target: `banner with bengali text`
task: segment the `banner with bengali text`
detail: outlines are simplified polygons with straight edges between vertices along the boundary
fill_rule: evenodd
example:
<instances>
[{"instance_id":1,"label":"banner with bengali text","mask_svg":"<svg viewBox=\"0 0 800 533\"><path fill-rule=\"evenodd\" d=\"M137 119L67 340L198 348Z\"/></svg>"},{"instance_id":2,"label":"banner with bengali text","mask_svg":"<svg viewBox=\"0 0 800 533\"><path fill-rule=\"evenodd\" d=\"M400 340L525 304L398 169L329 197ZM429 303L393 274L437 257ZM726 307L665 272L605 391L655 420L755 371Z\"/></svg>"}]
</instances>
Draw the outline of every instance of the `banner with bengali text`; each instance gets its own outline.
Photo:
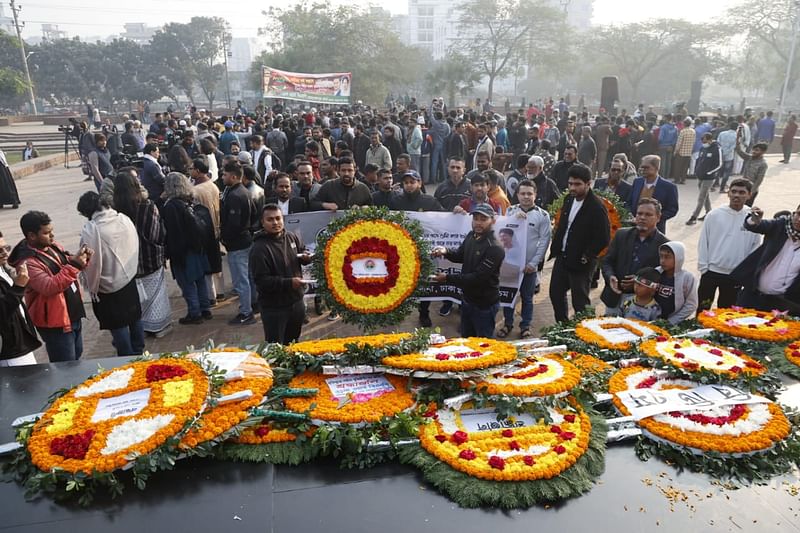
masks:
<instances>
[{"instance_id":1,"label":"banner with bengali text","mask_svg":"<svg viewBox=\"0 0 800 533\"><path fill-rule=\"evenodd\" d=\"M352 72L312 74L282 71L263 65L262 70L262 89L264 98L275 98L308 102L334 104L349 104L352 79Z\"/></svg>"}]
</instances>

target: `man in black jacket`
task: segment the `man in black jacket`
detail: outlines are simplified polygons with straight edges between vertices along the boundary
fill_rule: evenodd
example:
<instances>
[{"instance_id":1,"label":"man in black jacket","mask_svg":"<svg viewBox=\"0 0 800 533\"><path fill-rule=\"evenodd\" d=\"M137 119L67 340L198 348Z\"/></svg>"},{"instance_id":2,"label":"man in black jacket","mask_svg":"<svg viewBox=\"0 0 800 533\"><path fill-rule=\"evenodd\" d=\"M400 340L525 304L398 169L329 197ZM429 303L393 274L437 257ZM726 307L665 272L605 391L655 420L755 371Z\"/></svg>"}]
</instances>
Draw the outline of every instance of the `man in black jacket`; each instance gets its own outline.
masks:
<instances>
[{"instance_id":1,"label":"man in black jacket","mask_svg":"<svg viewBox=\"0 0 800 533\"><path fill-rule=\"evenodd\" d=\"M223 168L223 179L226 187L223 193L220 214L220 239L226 249L232 281L239 299L239 314L228 322L232 325L249 325L255 323L252 304L254 299L254 289L251 285L249 277L249 257L252 240L250 229L256 216L255 205L249 193L242 183L243 171L239 161L230 161Z\"/></svg>"},{"instance_id":2,"label":"man in black jacket","mask_svg":"<svg viewBox=\"0 0 800 533\"><path fill-rule=\"evenodd\" d=\"M11 249L0 232L0 367L37 364L33 352L42 345L37 336L36 331L23 300L24 291L29 279L26 265L23 262L15 272L8 267L8 259Z\"/></svg>"},{"instance_id":3,"label":"man in black jacket","mask_svg":"<svg viewBox=\"0 0 800 533\"><path fill-rule=\"evenodd\" d=\"M308 211L308 206L305 198L298 196L293 196L292 189L291 179L289 175L281 172L275 177L275 196L265 199L265 206L271 204L277 205L283 216ZM263 212L260 224L263 228Z\"/></svg>"},{"instance_id":4,"label":"man in black jacket","mask_svg":"<svg viewBox=\"0 0 800 533\"><path fill-rule=\"evenodd\" d=\"M744 226L746 230L764 235L764 242L738 266L729 275L742 284L743 288L737 301L739 305L767 311L774 309L788 311L794 315L800 315L800 205L796 210L788 217L782 217L771 220L763 220L763 211L755 206L745 220Z\"/></svg>"},{"instance_id":5,"label":"man in black jacket","mask_svg":"<svg viewBox=\"0 0 800 533\"><path fill-rule=\"evenodd\" d=\"M640 198L635 218L635 226L618 230L615 235L602 262L602 272L606 283L600 298L607 307L606 316L616 316L620 314L619 306L622 294L633 294L634 277L637 271L645 267L659 267L659 247L670 240L656 228L661 216L661 207L659 201L652 198Z\"/></svg>"},{"instance_id":6,"label":"man in black jacket","mask_svg":"<svg viewBox=\"0 0 800 533\"><path fill-rule=\"evenodd\" d=\"M390 201L390 209L398 211L442 211L443 209L438 200L431 195L425 194L421 191L422 179L420 175L414 170L407 170L402 176L402 181L403 193L395 196Z\"/></svg>"},{"instance_id":7,"label":"man in black jacket","mask_svg":"<svg viewBox=\"0 0 800 533\"><path fill-rule=\"evenodd\" d=\"M304 283L302 276L301 265L309 264L312 260L299 235L284 230L284 221L281 209L277 204L266 204L263 209L261 217L262 231L256 234L250 254L250 266L257 289L261 312L261 318L266 342L275 342L286 344L296 341L300 336L305 311L303 303Z\"/></svg>"},{"instance_id":8,"label":"man in black jacket","mask_svg":"<svg viewBox=\"0 0 800 533\"><path fill-rule=\"evenodd\" d=\"M460 334L463 338L473 336L494 338L496 313L499 309L499 271L505 256L503 248L495 238L493 230L496 214L493 208L488 204L478 204L472 210L472 229L457 250L448 250L440 246L433 250L433 257L446 257L449 261L463 264L460 274L449 274L442 272L435 275L434 282L446 282L461 288L463 292L461 312Z\"/></svg>"},{"instance_id":9,"label":"man in black jacket","mask_svg":"<svg viewBox=\"0 0 800 533\"><path fill-rule=\"evenodd\" d=\"M552 239L550 259L556 258L550 283L549 293L554 311L555 319L560 322L568 319L567 291L571 293L573 308L578 313L590 304L589 294L591 278L596 267L598 254L609 245L610 233L608 215L604 205L592 192L590 186L592 176L589 168L579 164L570 167L568 177L568 186L570 194L566 199L558 215L558 223Z\"/></svg>"}]
</instances>

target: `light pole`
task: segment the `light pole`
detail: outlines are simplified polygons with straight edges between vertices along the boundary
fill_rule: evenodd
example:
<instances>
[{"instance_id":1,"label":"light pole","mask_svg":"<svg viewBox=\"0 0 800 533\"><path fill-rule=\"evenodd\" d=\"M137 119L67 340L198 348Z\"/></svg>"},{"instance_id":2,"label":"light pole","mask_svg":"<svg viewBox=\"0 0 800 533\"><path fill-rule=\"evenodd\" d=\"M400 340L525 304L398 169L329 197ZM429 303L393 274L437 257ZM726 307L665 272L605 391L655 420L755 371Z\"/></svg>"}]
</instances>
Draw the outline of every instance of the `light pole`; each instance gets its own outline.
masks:
<instances>
[{"instance_id":1,"label":"light pole","mask_svg":"<svg viewBox=\"0 0 800 533\"><path fill-rule=\"evenodd\" d=\"M21 9L22 8L15 5L15 0L10 0L10 5L12 13L14 19L14 23L19 42L21 56L25 75L28 86L29 97L32 111L34 115L38 115L35 99L32 82L28 65L28 59L29 55L26 56L24 42L22 38L20 24L18 18L18 14Z\"/></svg>"},{"instance_id":2,"label":"light pole","mask_svg":"<svg viewBox=\"0 0 800 533\"><path fill-rule=\"evenodd\" d=\"M228 63L229 52L228 47L229 34L226 33L223 37L223 46L224 62L225 70L226 92L227 106L230 110L231 107L230 90L229 74Z\"/></svg>"},{"instance_id":3,"label":"light pole","mask_svg":"<svg viewBox=\"0 0 800 533\"><path fill-rule=\"evenodd\" d=\"M787 63L784 81L781 93L778 111L778 124L782 121L787 93L793 64L795 56L798 34L800 30L800 1L796 0L794 3L797 10L793 26L792 38L789 56Z\"/></svg>"}]
</instances>

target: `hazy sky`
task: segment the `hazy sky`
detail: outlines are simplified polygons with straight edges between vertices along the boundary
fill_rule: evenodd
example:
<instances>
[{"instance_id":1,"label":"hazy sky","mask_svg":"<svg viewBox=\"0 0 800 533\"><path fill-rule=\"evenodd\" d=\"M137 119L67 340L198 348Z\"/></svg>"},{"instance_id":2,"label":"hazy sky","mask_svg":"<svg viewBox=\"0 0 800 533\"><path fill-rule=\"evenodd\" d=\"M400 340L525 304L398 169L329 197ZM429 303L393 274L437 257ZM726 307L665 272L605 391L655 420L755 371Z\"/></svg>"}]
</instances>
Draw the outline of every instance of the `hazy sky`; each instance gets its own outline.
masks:
<instances>
[{"instance_id":1,"label":"hazy sky","mask_svg":"<svg viewBox=\"0 0 800 533\"><path fill-rule=\"evenodd\" d=\"M263 24L262 10L272 5L287 5L288 1L278 2L271 0L236 0L227 2L219 0L140 0L129 3L104 0L18 0L23 7L21 17L26 23L24 37L41 35L41 23L57 24L71 36L105 36L123 32L122 24L126 22L143 22L155 26L170 22L186 22L193 16L222 16L231 23L234 35L238 37L255 36L259 26ZM712 21L722 15L727 7L738 2L734 0L707 0L700 2L696 0L594 0L594 23L607 24L630 22L655 17L679 17L694 21ZM396 14L407 13L408 0L354 0L359 4L366 5L372 3L383 7ZM7 0L0 0L6 15L10 14ZM342 0L333 0L335 4Z\"/></svg>"}]
</instances>

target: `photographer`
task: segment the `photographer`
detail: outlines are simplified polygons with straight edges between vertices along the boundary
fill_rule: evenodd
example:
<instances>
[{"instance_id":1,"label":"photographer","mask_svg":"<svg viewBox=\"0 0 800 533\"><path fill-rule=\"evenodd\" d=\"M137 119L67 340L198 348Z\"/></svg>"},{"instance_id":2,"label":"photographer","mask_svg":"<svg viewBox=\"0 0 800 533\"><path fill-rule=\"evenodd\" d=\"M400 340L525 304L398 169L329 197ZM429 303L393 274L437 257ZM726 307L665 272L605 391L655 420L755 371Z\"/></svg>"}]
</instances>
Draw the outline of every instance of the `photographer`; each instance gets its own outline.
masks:
<instances>
[{"instance_id":1,"label":"photographer","mask_svg":"<svg viewBox=\"0 0 800 533\"><path fill-rule=\"evenodd\" d=\"M107 178L113 178L114 174L114 168L111 162L111 155L106 146L107 142L106 136L100 132L94 135L94 143L95 147L88 155L88 162L91 176L98 191L99 191L104 179Z\"/></svg>"}]
</instances>

